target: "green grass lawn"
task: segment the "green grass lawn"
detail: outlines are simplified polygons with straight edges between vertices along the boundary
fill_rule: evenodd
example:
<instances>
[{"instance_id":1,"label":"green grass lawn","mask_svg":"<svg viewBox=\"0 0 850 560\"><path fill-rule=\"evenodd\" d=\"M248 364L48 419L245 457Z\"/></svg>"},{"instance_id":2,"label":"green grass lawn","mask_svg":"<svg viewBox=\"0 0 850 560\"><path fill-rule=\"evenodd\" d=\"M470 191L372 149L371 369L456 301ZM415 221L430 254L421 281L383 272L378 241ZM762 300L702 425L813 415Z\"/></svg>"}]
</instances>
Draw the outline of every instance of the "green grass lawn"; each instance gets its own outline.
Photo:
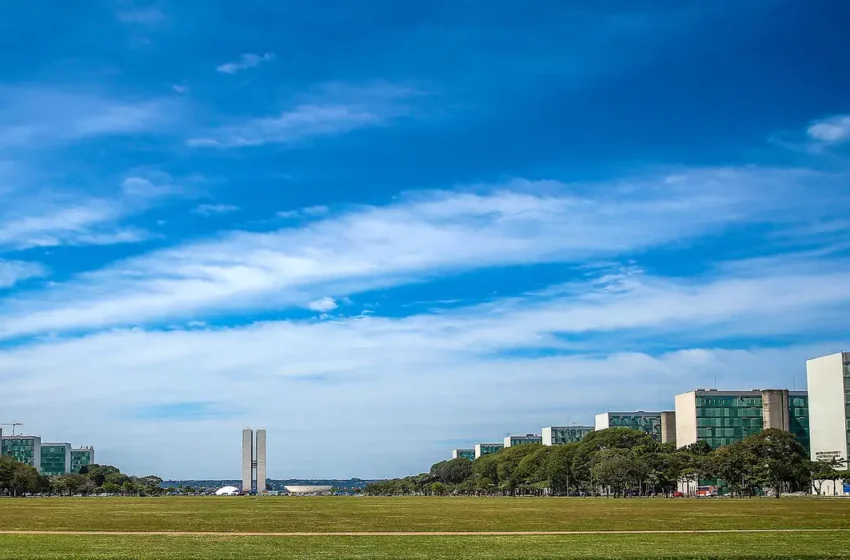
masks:
<instances>
[{"instance_id":1,"label":"green grass lawn","mask_svg":"<svg viewBox=\"0 0 850 560\"><path fill-rule=\"evenodd\" d=\"M323 559L459 559L463 560L544 559L659 559L666 558L781 559L850 558L850 546L847 533L695 535L514 536L510 537L205 537L149 536L138 537L112 536L0 536L0 560L55 559L131 559L135 560L200 559L208 560Z\"/></svg>"},{"instance_id":2,"label":"green grass lawn","mask_svg":"<svg viewBox=\"0 0 850 560\"><path fill-rule=\"evenodd\" d=\"M457 531L688 530L711 529L835 529L830 532L804 533L518 536L366 536L272 537L242 536L0 535L0 559L55 558L210 558L375 558L634 558L850 558L850 501L800 498L735 500L619 499L403 498L295 498L200 497L194 498L87 498L0 499L0 530L290 532Z\"/></svg>"}]
</instances>

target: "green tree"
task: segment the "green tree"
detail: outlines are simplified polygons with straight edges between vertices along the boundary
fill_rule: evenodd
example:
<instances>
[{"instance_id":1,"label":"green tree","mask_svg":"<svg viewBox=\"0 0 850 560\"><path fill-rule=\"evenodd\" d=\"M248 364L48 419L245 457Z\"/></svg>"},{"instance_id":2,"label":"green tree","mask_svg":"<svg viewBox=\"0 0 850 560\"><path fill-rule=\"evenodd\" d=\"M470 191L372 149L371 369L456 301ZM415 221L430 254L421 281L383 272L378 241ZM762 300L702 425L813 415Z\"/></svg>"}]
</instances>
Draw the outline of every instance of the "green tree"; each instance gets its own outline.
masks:
<instances>
[{"instance_id":1,"label":"green tree","mask_svg":"<svg viewBox=\"0 0 850 560\"><path fill-rule=\"evenodd\" d=\"M783 488L793 489L803 487L808 487L809 483L806 460L806 451L793 434L777 429L768 429L745 439L741 443L754 457L753 478L764 488L772 488L775 493L775 497L779 498Z\"/></svg>"}]
</instances>

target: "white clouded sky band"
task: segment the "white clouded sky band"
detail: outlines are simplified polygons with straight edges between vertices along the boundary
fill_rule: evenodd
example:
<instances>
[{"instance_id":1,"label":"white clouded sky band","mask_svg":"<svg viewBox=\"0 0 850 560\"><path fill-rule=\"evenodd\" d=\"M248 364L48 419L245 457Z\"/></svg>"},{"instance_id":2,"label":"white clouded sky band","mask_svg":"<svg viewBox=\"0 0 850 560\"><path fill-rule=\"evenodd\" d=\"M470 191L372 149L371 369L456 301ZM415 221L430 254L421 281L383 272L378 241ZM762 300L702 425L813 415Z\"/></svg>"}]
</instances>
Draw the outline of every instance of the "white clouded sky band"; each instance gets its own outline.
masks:
<instances>
[{"instance_id":1,"label":"white clouded sky band","mask_svg":"<svg viewBox=\"0 0 850 560\"><path fill-rule=\"evenodd\" d=\"M317 298L343 296L375 288L386 288L475 268L555 262L576 263L615 257L720 231L733 225L768 219L792 224L821 217L822 208L799 213L798 198L834 180L805 170L749 169L694 170L637 181L588 186L543 182L514 181L496 188L483 186L476 192L418 192L387 206L358 207L319 219L264 233L234 231L206 241L181 245L118 262L43 291L0 301L0 311L10 318L0 329L0 337L30 335L48 331L81 330L178 320L185 314L199 316L303 306Z\"/></svg>"}]
</instances>

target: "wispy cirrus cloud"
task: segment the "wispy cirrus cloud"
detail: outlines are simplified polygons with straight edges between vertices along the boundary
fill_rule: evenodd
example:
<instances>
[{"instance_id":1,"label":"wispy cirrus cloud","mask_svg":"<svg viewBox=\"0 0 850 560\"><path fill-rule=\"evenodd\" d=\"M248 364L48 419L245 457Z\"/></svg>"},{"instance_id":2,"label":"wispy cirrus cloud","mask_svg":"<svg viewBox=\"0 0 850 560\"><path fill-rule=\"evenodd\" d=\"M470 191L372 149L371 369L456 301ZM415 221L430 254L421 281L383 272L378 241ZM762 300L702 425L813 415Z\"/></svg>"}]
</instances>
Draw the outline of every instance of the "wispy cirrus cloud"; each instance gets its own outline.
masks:
<instances>
[{"instance_id":1,"label":"wispy cirrus cloud","mask_svg":"<svg viewBox=\"0 0 850 560\"><path fill-rule=\"evenodd\" d=\"M124 178L115 189L106 189L108 194L97 196L83 194L79 189L44 189L19 187L0 193L0 251L64 245L106 245L138 242L149 238L150 234L143 229L122 224L125 219L148 210L167 198L185 193L183 188L177 185L171 177L165 174L153 174L149 176L133 175Z\"/></svg>"},{"instance_id":2,"label":"wispy cirrus cloud","mask_svg":"<svg viewBox=\"0 0 850 560\"><path fill-rule=\"evenodd\" d=\"M183 315L299 306L318 297L347 295L366 290L417 282L433 276L486 267L607 259L661 245L676 243L751 221L775 220L779 223L821 216L826 210L816 204L803 213L800 198L835 189L835 179L804 170L744 168L691 170L633 181L599 185L567 185L555 182L514 181L501 186L479 187L479 192L435 192L410 194L387 206L364 206L318 220L263 233L234 231L211 240L151 253L84 275L33 298L14 302L15 314L0 305L0 313L11 313L12 320L0 329L0 336L10 337L52 330L85 329L158 321Z\"/></svg>"},{"instance_id":3,"label":"wispy cirrus cloud","mask_svg":"<svg viewBox=\"0 0 850 560\"><path fill-rule=\"evenodd\" d=\"M219 65L216 69L217 72L227 74L235 74L248 69L259 66L261 63L273 61L275 57L274 53L267 52L262 55L251 53L243 53L238 61L230 62Z\"/></svg>"},{"instance_id":4,"label":"wispy cirrus cloud","mask_svg":"<svg viewBox=\"0 0 850 560\"><path fill-rule=\"evenodd\" d=\"M187 144L193 147L229 148L251 147L269 144L293 145L317 137L345 134L358 129L384 125L399 117L410 114L409 99L424 94L417 90L384 83L356 86L331 83L318 86L315 93L305 96L303 102L277 114L245 120L212 128L188 139Z\"/></svg>"},{"instance_id":5,"label":"wispy cirrus cloud","mask_svg":"<svg viewBox=\"0 0 850 560\"><path fill-rule=\"evenodd\" d=\"M290 144L313 137L346 133L356 129L381 123L383 119L380 115L361 108L337 105L302 105L276 116L250 120L241 124L212 129L207 136L192 138L187 141L189 146L198 147L232 148L258 146L271 143L276 144Z\"/></svg>"},{"instance_id":6,"label":"wispy cirrus cloud","mask_svg":"<svg viewBox=\"0 0 850 560\"><path fill-rule=\"evenodd\" d=\"M239 206L228 204L200 204L192 211L196 214L209 217L209 216L218 215L236 212L240 210Z\"/></svg>"},{"instance_id":7,"label":"wispy cirrus cloud","mask_svg":"<svg viewBox=\"0 0 850 560\"><path fill-rule=\"evenodd\" d=\"M179 110L177 105L172 101L156 99L120 100L97 94L73 93L41 86L0 87L0 148L33 148L42 149L74 141L98 137L147 133L161 130L172 125Z\"/></svg>"},{"instance_id":8,"label":"wispy cirrus cloud","mask_svg":"<svg viewBox=\"0 0 850 560\"><path fill-rule=\"evenodd\" d=\"M39 263L0 259L0 289L11 287L24 280L31 278L45 276L48 269Z\"/></svg>"},{"instance_id":9,"label":"wispy cirrus cloud","mask_svg":"<svg viewBox=\"0 0 850 560\"><path fill-rule=\"evenodd\" d=\"M807 132L810 142L808 147L809 151L817 153L821 152L830 147L845 143L850 139L850 115L836 115L831 117L815 121L808 127Z\"/></svg>"}]
</instances>

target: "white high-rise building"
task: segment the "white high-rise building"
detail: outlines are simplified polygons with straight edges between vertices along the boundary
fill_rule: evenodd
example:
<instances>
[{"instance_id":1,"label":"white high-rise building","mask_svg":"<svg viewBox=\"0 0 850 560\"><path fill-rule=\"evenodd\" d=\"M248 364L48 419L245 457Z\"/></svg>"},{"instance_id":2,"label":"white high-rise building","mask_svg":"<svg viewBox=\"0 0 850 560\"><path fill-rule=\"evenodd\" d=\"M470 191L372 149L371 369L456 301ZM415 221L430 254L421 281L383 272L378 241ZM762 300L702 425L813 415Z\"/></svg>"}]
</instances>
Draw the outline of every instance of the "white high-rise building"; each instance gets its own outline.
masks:
<instances>
[{"instance_id":1,"label":"white high-rise building","mask_svg":"<svg viewBox=\"0 0 850 560\"><path fill-rule=\"evenodd\" d=\"M264 494L266 490L267 471L266 466L266 431L262 429L256 431L256 443L254 439L254 431L250 428L245 428L242 433L242 493L251 493Z\"/></svg>"},{"instance_id":2,"label":"white high-rise building","mask_svg":"<svg viewBox=\"0 0 850 560\"><path fill-rule=\"evenodd\" d=\"M847 469L850 443L850 353L843 352L812 359L807 361L807 383L809 399L809 419L811 450L811 460L831 461L837 469ZM833 482L825 481L821 488L821 493L829 495L850 495L850 480Z\"/></svg>"}]
</instances>

